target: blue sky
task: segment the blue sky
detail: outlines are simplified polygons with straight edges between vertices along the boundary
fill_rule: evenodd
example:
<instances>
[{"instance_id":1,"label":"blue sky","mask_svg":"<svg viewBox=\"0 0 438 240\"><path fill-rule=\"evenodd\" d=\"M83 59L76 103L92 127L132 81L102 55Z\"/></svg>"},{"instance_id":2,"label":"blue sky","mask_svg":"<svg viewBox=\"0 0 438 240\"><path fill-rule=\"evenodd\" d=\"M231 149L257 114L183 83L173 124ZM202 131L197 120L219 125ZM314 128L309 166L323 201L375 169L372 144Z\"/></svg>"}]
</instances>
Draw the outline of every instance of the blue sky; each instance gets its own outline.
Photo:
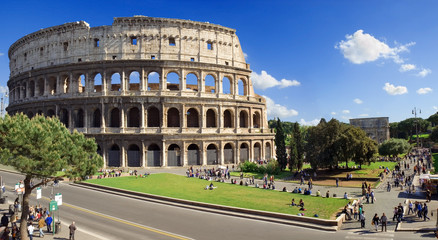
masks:
<instances>
[{"instance_id":1,"label":"blue sky","mask_svg":"<svg viewBox=\"0 0 438 240\"><path fill-rule=\"evenodd\" d=\"M81 20L88 22L90 26L111 25L114 17L127 17L137 15L185 19L213 23L236 29L244 52L253 72L252 78L256 93L267 97L269 120L278 116L282 120L311 124L319 122L320 118L335 118L346 123L350 118L373 117L389 117L390 122L400 121L413 116L411 112L414 107L421 110L420 117L425 118L438 111L438 1L387 0L349 1L310 0L272 1L149 1L142 0L107 1L43 1L20 1L19 5L13 1L0 2L1 29L0 48L0 90L4 91L9 75L9 60L7 54L10 45L23 36L43 28Z\"/></svg>"}]
</instances>

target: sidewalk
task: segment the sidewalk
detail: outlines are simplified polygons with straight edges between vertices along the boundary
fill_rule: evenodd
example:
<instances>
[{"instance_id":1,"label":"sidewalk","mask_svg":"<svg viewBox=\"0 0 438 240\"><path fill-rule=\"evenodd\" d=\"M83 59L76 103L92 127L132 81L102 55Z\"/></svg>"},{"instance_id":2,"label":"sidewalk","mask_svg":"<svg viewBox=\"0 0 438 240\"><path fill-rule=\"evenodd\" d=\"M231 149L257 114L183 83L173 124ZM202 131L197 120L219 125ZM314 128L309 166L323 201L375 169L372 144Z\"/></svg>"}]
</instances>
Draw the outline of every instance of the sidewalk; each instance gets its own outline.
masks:
<instances>
[{"instance_id":1,"label":"sidewalk","mask_svg":"<svg viewBox=\"0 0 438 240\"><path fill-rule=\"evenodd\" d=\"M48 233L46 227L44 227L44 237L42 238L39 237L39 232L37 222L34 222L33 225L35 228L33 236L34 239L43 239L50 240L54 239L59 240L69 240L69 226L72 222L63 222L61 217L61 224L60 231L54 235L52 233ZM15 193L7 190L3 195L6 196L6 200L4 204L0 204L0 216L3 216L3 213L6 213L8 217L10 217L9 210L9 205L14 203L13 202L16 197ZM75 239L88 240L93 240L97 238L91 233L86 233L82 231L77 225L77 229L75 233ZM11 223L9 223L9 230L11 230ZM20 225L18 219L17 224L18 228ZM19 212L18 216L21 217L21 212ZM9 234L10 238L11 240L11 234Z\"/></svg>"}]
</instances>

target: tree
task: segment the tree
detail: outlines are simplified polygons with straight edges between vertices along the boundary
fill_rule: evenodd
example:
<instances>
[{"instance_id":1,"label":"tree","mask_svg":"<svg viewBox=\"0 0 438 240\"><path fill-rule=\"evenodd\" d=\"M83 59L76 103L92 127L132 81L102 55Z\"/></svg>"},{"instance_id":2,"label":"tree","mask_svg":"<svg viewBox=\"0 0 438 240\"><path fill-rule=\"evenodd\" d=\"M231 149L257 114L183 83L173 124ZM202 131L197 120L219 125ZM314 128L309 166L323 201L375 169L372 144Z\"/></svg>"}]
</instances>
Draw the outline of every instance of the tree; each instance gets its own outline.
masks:
<instances>
[{"instance_id":1,"label":"tree","mask_svg":"<svg viewBox=\"0 0 438 240\"><path fill-rule=\"evenodd\" d=\"M287 162L287 156L285 144L285 135L283 129L282 123L278 117L277 122L276 134L275 136L276 154L277 160L280 166L281 170L283 170L286 168Z\"/></svg>"},{"instance_id":2,"label":"tree","mask_svg":"<svg viewBox=\"0 0 438 240\"><path fill-rule=\"evenodd\" d=\"M438 127L435 127L432 131L431 135L429 136L430 140L432 140L434 142L438 142Z\"/></svg>"},{"instance_id":3,"label":"tree","mask_svg":"<svg viewBox=\"0 0 438 240\"><path fill-rule=\"evenodd\" d=\"M428 121L431 123L432 127L434 127L438 125L438 112L430 116L427 120Z\"/></svg>"},{"instance_id":4,"label":"tree","mask_svg":"<svg viewBox=\"0 0 438 240\"><path fill-rule=\"evenodd\" d=\"M380 155L394 157L400 154L407 153L408 153L411 148L410 144L407 140L403 139L392 138L383 142L379 147L378 151Z\"/></svg>"},{"instance_id":5,"label":"tree","mask_svg":"<svg viewBox=\"0 0 438 240\"><path fill-rule=\"evenodd\" d=\"M27 221L29 213L29 197L34 189L54 180L66 177L72 179L82 179L87 176L93 174L104 165L102 159L97 153L97 145L93 139L85 138L83 134L76 132L70 133L68 129L56 118L48 118L38 115L30 119L25 114L18 114L13 116L6 115L4 118L0 119L0 163L11 166L24 175L23 183L25 188L22 205L23 209L21 217L21 227L20 232L23 239L27 239Z\"/></svg>"},{"instance_id":6,"label":"tree","mask_svg":"<svg viewBox=\"0 0 438 240\"><path fill-rule=\"evenodd\" d=\"M289 167L292 172L292 169L296 167L298 171L302 168L303 162L304 150L304 146L302 137L302 133L300 128L299 123L296 122L294 125L292 134L290 142L290 148Z\"/></svg>"}]
</instances>

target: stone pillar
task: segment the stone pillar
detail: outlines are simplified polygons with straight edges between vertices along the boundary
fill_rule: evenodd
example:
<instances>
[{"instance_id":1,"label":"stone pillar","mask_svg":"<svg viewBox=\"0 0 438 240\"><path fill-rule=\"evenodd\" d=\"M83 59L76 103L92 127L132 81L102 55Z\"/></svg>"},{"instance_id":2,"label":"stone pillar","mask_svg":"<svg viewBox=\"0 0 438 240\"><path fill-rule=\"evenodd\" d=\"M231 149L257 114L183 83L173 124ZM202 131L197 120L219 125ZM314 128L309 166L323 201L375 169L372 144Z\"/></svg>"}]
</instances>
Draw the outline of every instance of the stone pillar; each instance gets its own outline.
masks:
<instances>
[{"instance_id":1,"label":"stone pillar","mask_svg":"<svg viewBox=\"0 0 438 240\"><path fill-rule=\"evenodd\" d=\"M224 165L224 145L225 145L223 141L220 141L219 146L218 153L218 157L220 164L220 165Z\"/></svg>"},{"instance_id":2,"label":"stone pillar","mask_svg":"<svg viewBox=\"0 0 438 240\"><path fill-rule=\"evenodd\" d=\"M237 106L235 107L235 111L234 128L235 128L234 131L236 134L238 131L238 129L240 126L239 116L240 114L238 110L239 110Z\"/></svg>"},{"instance_id":3,"label":"stone pillar","mask_svg":"<svg viewBox=\"0 0 438 240\"><path fill-rule=\"evenodd\" d=\"M200 124L199 124L201 132L201 133L205 131L202 130L206 129L206 121L207 123L206 116L206 109L204 104L202 104L201 107L200 111L201 111L200 115L199 116L200 119L198 120Z\"/></svg>"},{"instance_id":4,"label":"stone pillar","mask_svg":"<svg viewBox=\"0 0 438 240\"><path fill-rule=\"evenodd\" d=\"M201 79L198 79L198 86L199 92L204 93L205 93L205 77L206 77L204 72L202 70L199 74L199 78Z\"/></svg>"},{"instance_id":5,"label":"stone pillar","mask_svg":"<svg viewBox=\"0 0 438 240\"><path fill-rule=\"evenodd\" d=\"M142 163L141 164L142 167L146 167L146 163L147 149L145 145L145 144L144 140L141 140L141 154L142 152L141 159Z\"/></svg>"},{"instance_id":6,"label":"stone pillar","mask_svg":"<svg viewBox=\"0 0 438 240\"><path fill-rule=\"evenodd\" d=\"M107 95L108 89L107 89L108 87L106 74L106 70L103 70L101 75L102 79L102 95L105 96Z\"/></svg>"},{"instance_id":7,"label":"stone pillar","mask_svg":"<svg viewBox=\"0 0 438 240\"><path fill-rule=\"evenodd\" d=\"M105 119L106 113L105 105L102 99L101 101L101 133L105 133L106 127L106 123Z\"/></svg>"},{"instance_id":8,"label":"stone pillar","mask_svg":"<svg viewBox=\"0 0 438 240\"><path fill-rule=\"evenodd\" d=\"M125 128L126 128L125 119L125 111L123 105L121 105L120 114L120 132L123 133Z\"/></svg>"},{"instance_id":9,"label":"stone pillar","mask_svg":"<svg viewBox=\"0 0 438 240\"><path fill-rule=\"evenodd\" d=\"M216 93L223 93L223 81L224 75L221 71L218 75L218 79L214 80L216 81Z\"/></svg>"},{"instance_id":10,"label":"stone pillar","mask_svg":"<svg viewBox=\"0 0 438 240\"><path fill-rule=\"evenodd\" d=\"M121 145L121 152L120 150L121 158L121 167L125 167L127 166L126 161L126 150L123 142Z\"/></svg>"},{"instance_id":11,"label":"stone pillar","mask_svg":"<svg viewBox=\"0 0 438 240\"><path fill-rule=\"evenodd\" d=\"M224 113L223 106L221 105L219 105L217 116L218 125L219 133L221 133L223 131L224 127Z\"/></svg>"},{"instance_id":12,"label":"stone pillar","mask_svg":"<svg viewBox=\"0 0 438 240\"><path fill-rule=\"evenodd\" d=\"M167 158L166 160L167 155L167 151L166 144L165 140L162 140L162 144L161 151L162 154L161 161L162 164L161 165L162 167L166 167L167 165Z\"/></svg>"},{"instance_id":13,"label":"stone pillar","mask_svg":"<svg viewBox=\"0 0 438 240\"><path fill-rule=\"evenodd\" d=\"M120 74L120 84L122 95L126 94L128 81L125 73L125 69L122 69L121 73Z\"/></svg>"},{"instance_id":14,"label":"stone pillar","mask_svg":"<svg viewBox=\"0 0 438 240\"><path fill-rule=\"evenodd\" d=\"M70 93L74 93L78 92L77 89L78 84L77 83L77 78L75 81L73 78L73 74L71 71L69 74L69 90L66 92ZM76 85L75 83L76 81Z\"/></svg>"},{"instance_id":15,"label":"stone pillar","mask_svg":"<svg viewBox=\"0 0 438 240\"><path fill-rule=\"evenodd\" d=\"M107 164L107 146L103 146L101 150L102 152L103 164L103 168L106 168ZM104 145L103 143L102 145Z\"/></svg>"},{"instance_id":16,"label":"stone pillar","mask_svg":"<svg viewBox=\"0 0 438 240\"><path fill-rule=\"evenodd\" d=\"M186 82L187 82L186 76L186 72L183 68L181 71L181 74L180 79L183 79L180 82L180 89L181 87L180 91L182 92L187 90L187 89L186 85L187 86Z\"/></svg>"},{"instance_id":17,"label":"stone pillar","mask_svg":"<svg viewBox=\"0 0 438 240\"><path fill-rule=\"evenodd\" d=\"M143 67L142 67L140 71L141 71L140 74L140 92L142 92L142 93L147 90L147 77L145 75L145 71Z\"/></svg>"},{"instance_id":18,"label":"stone pillar","mask_svg":"<svg viewBox=\"0 0 438 240\"><path fill-rule=\"evenodd\" d=\"M159 78L160 85L159 87L160 91L165 91L167 88L167 79L165 75L164 77L164 71L162 70L160 74L160 80Z\"/></svg>"},{"instance_id":19,"label":"stone pillar","mask_svg":"<svg viewBox=\"0 0 438 240\"><path fill-rule=\"evenodd\" d=\"M49 95L49 89L48 84L49 86L47 75L44 75L43 82L44 80L44 89L43 96L45 96Z\"/></svg>"},{"instance_id":20,"label":"stone pillar","mask_svg":"<svg viewBox=\"0 0 438 240\"><path fill-rule=\"evenodd\" d=\"M88 129L90 126L88 119L88 110L86 106L83 111L84 111L84 120L83 118L84 124L84 130L86 134L88 131Z\"/></svg>"},{"instance_id":21,"label":"stone pillar","mask_svg":"<svg viewBox=\"0 0 438 240\"><path fill-rule=\"evenodd\" d=\"M63 85L61 85L61 78L59 73L58 72L56 79L56 88L55 95L63 92Z\"/></svg>"},{"instance_id":22,"label":"stone pillar","mask_svg":"<svg viewBox=\"0 0 438 240\"><path fill-rule=\"evenodd\" d=\"M142 102L141 105L140 114L141 114L140 119L141 123L140 121L141 132L144 133L145 131L145 111L144 102Z\"/></svg>"}]
</instances>

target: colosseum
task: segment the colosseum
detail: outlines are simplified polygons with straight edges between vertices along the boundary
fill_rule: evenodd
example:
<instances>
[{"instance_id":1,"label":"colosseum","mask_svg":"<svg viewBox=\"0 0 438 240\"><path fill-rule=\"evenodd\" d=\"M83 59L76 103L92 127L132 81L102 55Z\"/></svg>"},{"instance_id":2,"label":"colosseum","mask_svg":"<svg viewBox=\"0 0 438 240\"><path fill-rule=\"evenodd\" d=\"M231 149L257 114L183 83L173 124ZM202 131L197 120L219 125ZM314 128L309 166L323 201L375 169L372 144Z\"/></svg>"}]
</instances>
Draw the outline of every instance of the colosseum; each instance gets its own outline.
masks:
<instances>
[{"instance_id":1,"label":"colosseum","mask_svg":"<svg viewBox=\"0 0 438 240\"><path fill-rule=\"evenodd\" d=\"M208 23L175 19L135 16L114 18L112 26L91 27L84 21L74 22L43 29L25 36L11 45L8 54L10 60L9 97L8 114L22 112L31 117L37 114L59 117L60 121L72 131L76 130L96 139L98 151L103 157L106 167L168 167L179 166L233 164L248 160L272 159L274 149L274 133L268 126L265 99L254 92L250 77L251 70L246 62L235 29Z\"/></svg>"}]
</instances>

